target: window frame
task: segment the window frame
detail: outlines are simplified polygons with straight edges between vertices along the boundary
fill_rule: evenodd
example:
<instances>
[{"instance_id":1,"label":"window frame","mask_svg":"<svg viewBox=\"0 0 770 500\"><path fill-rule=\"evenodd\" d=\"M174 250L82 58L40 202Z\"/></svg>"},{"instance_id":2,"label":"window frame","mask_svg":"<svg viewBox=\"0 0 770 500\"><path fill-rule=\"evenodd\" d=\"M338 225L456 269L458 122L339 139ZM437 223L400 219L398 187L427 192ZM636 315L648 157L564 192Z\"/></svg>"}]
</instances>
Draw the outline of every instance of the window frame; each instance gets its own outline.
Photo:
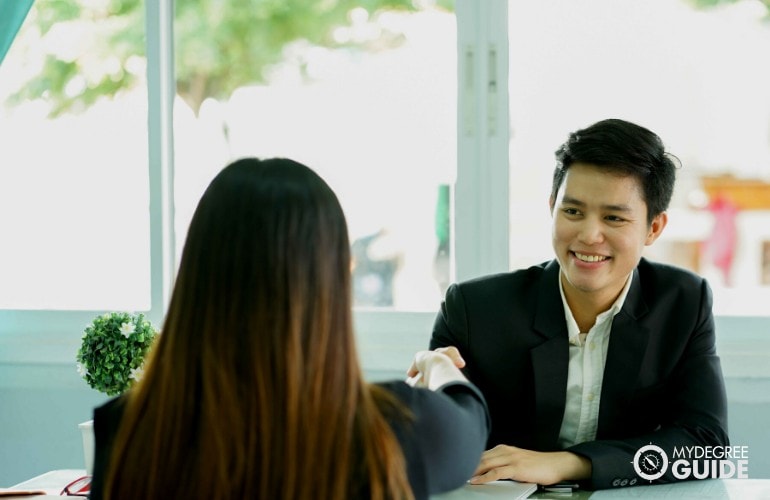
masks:
<instances>
[{"instance_id":1,"label":"window frame","mask_svg":"<svg viewBox=\"0 0 770 500\"><path fill-rule=\"evenodd\" d=\"M453 260L451 270L451 281L460 281L486 274L509 271L509 131L508 16L507 0L456 0L458 70L457 123L457 179L451 202ZM155 325L161 326L174 280L173 106L175 93L173 35L173 1L145 0L146 21L148 108L148 167L150 198L151 309L144 312ZM100 311L0 310L0 365L74 364L82 330ZM370 379L401 377L416 351L427 348L432 325L440 304L434 311L419 312L379 309L355 308L354 314L359 352L365 371ZM768 377L768 369L763 361L770 355L770 317L717 317L717 343L727 377ZM744 362L747 351L755 356L749 364Z\"/></svg>"},{"instance_id":2,"label":"window frame","mask_svg":"<svg viewBox=\"0 0 770 500\"><path fill-rule=\"evenodd\" d=\"M161 325L173 282L175 268L173 262L174 250L173 227L173 141L172 112L175 84L173 76L173 1L146 0L145 5L148 111L148 157L150 238L150 310L142 311L157 328ZM0 365L74 365L84 329L96 315L107 312L100 310L0 310Z\"/></svg>"}]
</instances>

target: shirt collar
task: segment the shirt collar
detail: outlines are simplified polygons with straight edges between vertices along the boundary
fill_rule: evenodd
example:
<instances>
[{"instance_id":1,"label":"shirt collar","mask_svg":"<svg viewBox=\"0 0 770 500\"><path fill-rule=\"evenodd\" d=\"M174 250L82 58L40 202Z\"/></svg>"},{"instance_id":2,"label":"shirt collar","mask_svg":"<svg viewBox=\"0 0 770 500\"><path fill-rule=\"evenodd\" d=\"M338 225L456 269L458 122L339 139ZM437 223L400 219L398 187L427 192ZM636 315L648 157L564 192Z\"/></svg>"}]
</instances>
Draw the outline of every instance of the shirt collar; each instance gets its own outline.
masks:
<instances>
[{"instance_id":1,"label":"shirt collar","mask_svg":"<svg viewBox=\"0 0 770 500\"><path fill-rule=\"evenodd\" d=\"M565 296L561 279L561 273L559 272L557 278L565 316L567 323L569 341L575 345L583 345L579 335L581 333L570 308L569 307ZM614 317L622 309L630 288L631 284L633 280L634 272L630 272L623 289L613 304L605 311L599 314L596 319L596 325L600 324ZM589 332L582 332L584 334Z\"/></svg>"}]
</instances>

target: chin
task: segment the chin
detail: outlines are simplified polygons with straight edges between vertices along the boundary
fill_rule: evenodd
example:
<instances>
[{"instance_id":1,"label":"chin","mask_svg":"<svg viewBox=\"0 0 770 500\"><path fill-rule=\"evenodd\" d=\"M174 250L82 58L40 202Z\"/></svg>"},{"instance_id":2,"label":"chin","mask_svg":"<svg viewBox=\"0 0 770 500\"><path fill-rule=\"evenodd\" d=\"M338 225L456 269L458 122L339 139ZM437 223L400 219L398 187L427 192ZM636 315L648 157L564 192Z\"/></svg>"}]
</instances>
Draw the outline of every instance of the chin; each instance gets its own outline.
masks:
<instances>
[{"instance_id":1,"label":"chin","mask_svg":"<svg viewBox=\"0 0 770 500\"><path fill-rule=\"evenodd\" d=\"M572 287L582 292L590 293L600 291L608 285L610 281L605 279L600 280L583 277L578 273L568 273L567 280Z\"/></svg>"}]
</instances>

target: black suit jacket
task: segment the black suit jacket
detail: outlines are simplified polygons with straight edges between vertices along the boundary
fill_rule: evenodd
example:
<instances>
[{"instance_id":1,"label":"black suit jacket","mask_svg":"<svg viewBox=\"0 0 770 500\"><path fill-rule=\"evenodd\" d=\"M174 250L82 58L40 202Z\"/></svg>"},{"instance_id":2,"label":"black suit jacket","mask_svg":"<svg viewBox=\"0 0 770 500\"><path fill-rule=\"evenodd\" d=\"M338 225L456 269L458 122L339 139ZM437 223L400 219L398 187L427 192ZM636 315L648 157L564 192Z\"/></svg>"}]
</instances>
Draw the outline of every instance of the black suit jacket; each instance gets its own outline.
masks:
<instances>
[{"instance_id":1,"label":"black suit jacket","mask_svg":"<svg viewBox=\"0 0 770 500\"><path fill-rule=\"evenodd\" d=\"M592 461L592 478L582 486L593 489L649 483L637 475L631 463L638 448L651 443L662 447L671 458L674 447L728 445L726 399L719 359L716 354L711 290L704 279L687 271L641 259L624 304L612 323L604 374L596 440L568 448ZM559 450L557 442L565 407L569 352L567 328L557 279L561 268L553 261L529 269L484 277L450 286L435 322L430 347L457 346L466 362L466 374L481 390L487 401L493 425L487 447L504 444L540 451ZM675 481L670 470L658 482Z\"/></svg>"}]
</instances>

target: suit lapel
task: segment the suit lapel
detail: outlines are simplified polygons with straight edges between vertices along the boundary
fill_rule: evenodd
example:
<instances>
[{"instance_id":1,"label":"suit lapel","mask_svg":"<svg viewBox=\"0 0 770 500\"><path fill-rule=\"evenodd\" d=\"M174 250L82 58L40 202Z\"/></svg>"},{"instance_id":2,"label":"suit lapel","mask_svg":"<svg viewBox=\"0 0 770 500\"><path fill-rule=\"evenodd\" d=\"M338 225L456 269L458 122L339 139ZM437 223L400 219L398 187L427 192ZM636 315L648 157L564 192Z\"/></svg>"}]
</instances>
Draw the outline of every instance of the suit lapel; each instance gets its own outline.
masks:
<instances>
[{"instance_id":1,"label":"suit lapel","mask_svg":"<svg viewBox=\"0 0 770 500\"><path fill-rule=\"evenodd\" d=\"M543 338L543 342L530 351L533 370L535 396L536 438L537 450L552 450L556 448L565 406L569 356L569 349L565 317L558 285L560 268L555 260L547 265L540 279L533 329Z\"/></svg>"},{"instance_id":2,"label":"suit lapel","mask_svg":"<svg viewBox=\"0 0 770 500\"><path fill-rule=\"evenodd\" d=\"M622 310L614 317L611 330L602 386L601 404L598 421L597 438L599 439L614 426L623 424L617 417L631 397L636 386L649 339L649 331L637 320L647 312L647 306L642 296L638 270L634 270L634 277Z\"/></svg>"}]
</instances>

